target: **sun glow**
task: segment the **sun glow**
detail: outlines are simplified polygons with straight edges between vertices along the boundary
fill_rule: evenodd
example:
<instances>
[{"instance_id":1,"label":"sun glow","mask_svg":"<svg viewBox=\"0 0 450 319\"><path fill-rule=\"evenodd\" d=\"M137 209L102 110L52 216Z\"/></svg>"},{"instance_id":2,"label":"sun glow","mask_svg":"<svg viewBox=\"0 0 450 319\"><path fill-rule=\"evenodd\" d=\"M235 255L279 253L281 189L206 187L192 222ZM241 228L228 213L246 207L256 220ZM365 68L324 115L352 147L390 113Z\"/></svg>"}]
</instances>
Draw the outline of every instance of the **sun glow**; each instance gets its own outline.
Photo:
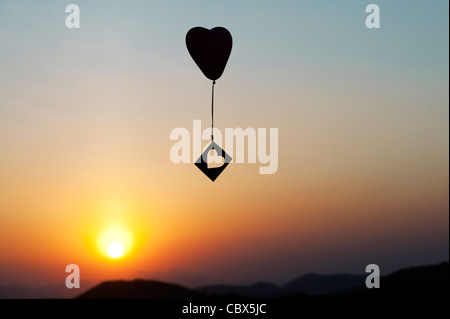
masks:
<instances>
[{"instance_id":1,"label":"sun glow","mask_svg":"<svg viewBox=\"0 0 450 319\"><path fill-rule=\"evenodd\" d=\"M131 261L141 252L145 245L150 231L152 223L147 219L150 208L144 208L140 205L135 203L141 203L137 198L124 201L118 200L97 200L80 207L77 207L76 211L83 211L85 217L79 226L81 239L87 251L91 256L104 262L111 263L111 262L120 264Z\"/></svg>"},{"instance_id":2,"label":"sun glow","mask_svg":"<svg viewBox=\"0 0 450 319\"><path fill-rule=\"evenodd\" d=\"M120 257L126 256L131 250L133 246L133 237L130 231L126 228L120 225L110 225L101 232L98 237L98 248L103 255L116 259Z\"/></svg>"},{"instance_id":3,"label":"sun glow","mask_svg":"<svg viewBox=\"0 0 450 319\"><path fill-rule=\"evenodd\" d=\"M123 245L121 243L117 242L112 242L108 247L107 252L110 257L114 258L118 258L122 256L124 251Z\"/></svg>"}]
</instances>

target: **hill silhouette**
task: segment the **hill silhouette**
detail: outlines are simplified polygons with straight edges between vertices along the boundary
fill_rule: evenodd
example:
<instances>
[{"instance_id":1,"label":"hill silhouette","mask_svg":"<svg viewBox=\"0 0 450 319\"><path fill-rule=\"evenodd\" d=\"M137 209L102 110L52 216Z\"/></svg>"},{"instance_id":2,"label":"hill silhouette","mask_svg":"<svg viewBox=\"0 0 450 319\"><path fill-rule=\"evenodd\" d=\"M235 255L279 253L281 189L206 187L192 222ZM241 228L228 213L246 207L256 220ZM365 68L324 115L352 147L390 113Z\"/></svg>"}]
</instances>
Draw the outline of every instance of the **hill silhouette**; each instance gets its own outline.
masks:
<instances>
[{"instance_id":1,"label":"hill silhouette","mask_svg":"<svg viewBox=\"0 0 450 319\"><path fill-rule=\"evenodd\" d=\"M343 275L330 275L308 274L296 279L280 287L270 283L259 283L247 286L215 285L200 287L195 290L212 295L217 295L221 296L228 295L235 295L256 298L272 298L300 294L318 295L325 294L334 294L343 292L360 286L364 284L366 276L341 274Z\"/></svg>"},{"instance_id":2,"label":"hill silhouette","mask_svg":"<svg viewBox=\"0 0 450 319\"><path fill-rule=\"evenodd\" d=\"M234 295L255 298L272 298L296 295L336 295L346 293L351 293L356 294L369 292L365 285L366 275L352 275L346 274L330 275L308 274L296 279L280 287L267 283L263 283L247 286L214 285L197 288L198 291L211 295L222 296L229 296ZM449 263L443 263L438 265L432 266L413 267L395 272L387 276L381 278L383 288L391 290L410 287L431 286L443 286L448 285L449 279Z\"/></svg>"},{"instance_id":3,"label":"hill silhouette","mask_svg":"<svg viewBox=\"0 0 450 319\"><path fill-rule=\"evenodd\" d=\"M387 287L395 287L418 285L424 285L446 283L448 284L449 280L449 263L442 263L439 265L431 266L413 267L395 272L386 278L385 283Z\"/></svg>"},{"instance_id":4,"label":"hill silhouette","mask_svg":"<svg viewBox=\"0 0 450 319\"><path fill-rule=\"evenodd\" d=\"M449 263L447 262L438 265L430 266L413 267L397 271L387 276L381 278L381 289L378 289L380 294L383 293L388 294L400 293L405 296L416 295L423 291L429 294L434 294L435 292L448 293L449 283ZM360 295L370 293L370 291L364 286L360 286L345 292L349 295Z\"/></svg>"},{"instance_id":5,"label":"hill silhouette","mask_svg":"<svg viewBox=\"0 0 450 319\"><path fill-rule=\"evenodd\" d=\"M89 312L92 313L92 306L96 305L99 316L105 316L106 309L115 316L120 308L124 316L128 315L131 308L137 313L145 313L157 318L200 318L206 316L191 315L182 315L182 308L191 305L210 305L225 310L228 304L266 304L270 315L266 318L299 318L312 314L319 319L343 315L347 318L382 318L392 316L402 318L411 316L429 318L442 317L450 313L450 309L447 305L449 294L449 262L434 266L415 267L398 271L381 278L381 289L369 289L365 287L365 277L346 275L325 276L317 275L305 275L281 287L266 283L260 283L248 286L239 286L219 285L199 288L195 290L172 284L149 280L117 281L105 282L80 295L77 299L86 301L79 304L90 308ZM131 303L118 300L114 307L109 307L109 302L91 303L86 299L139 299ZM226 311L219 311L213 318L232 318ZM359 286L344 291L340 291L355 284ZM252 315L238 318L256 318ZM331 287L335 282L338 287ZM302 290L309 291L306 295Z\"/></svg>"},{"instance_id":6,"label":"hill silhouette","mask_svg":"<svg viewBox=\"0 0 450 319\"><path fill-rule=\"evenodd\" d=\"M195 299L201 297L200 293L181 286L180 285L164 283L156 281L140 280L136 280L132 281L111 281L102 283L77 297L79 299L170 299Z\"/></svg>"},{"instance_id":7,"label":"hill silhouette","mask_svg":"<svg viewBox=\"0 0 450 319\"><path fill-rule=\"evenodd\" d=\"M195 289L189 289L179 285L147 280L121 281L111 281L102 283L77 297L83 299L109 299L113 298L128 299L196 299L228 297L234 296L246 298L263 299L269 298L274 299L300 297L304 299L309 295L336 296L345 298L353 296L376 295L393 293L399 291L405 295L414 295L419 296L425 293L436 292L448 294L449 280L449 262L432 266L414 267L398 271L390 275L381 278L381 289L366 289L365 284L366 276L352 275L320 275L314 274L306 275L292 281L281 287L268 283L259 283L248 286L217 285L202 287Z\"/></svg>"},{"instance_id":8,"label":"hill silhouette","mask_svg":"<svg viewBox=\"0 0 450 319\"><path fill-rule=\"evenodd\" d=\"M309 274L290 282L283 287L283 292L288 295L297 293L312 294L318 294L339 293L364 284L366 276L342 274L338 275L327 275Z\"/></svg>"}]
</instances>

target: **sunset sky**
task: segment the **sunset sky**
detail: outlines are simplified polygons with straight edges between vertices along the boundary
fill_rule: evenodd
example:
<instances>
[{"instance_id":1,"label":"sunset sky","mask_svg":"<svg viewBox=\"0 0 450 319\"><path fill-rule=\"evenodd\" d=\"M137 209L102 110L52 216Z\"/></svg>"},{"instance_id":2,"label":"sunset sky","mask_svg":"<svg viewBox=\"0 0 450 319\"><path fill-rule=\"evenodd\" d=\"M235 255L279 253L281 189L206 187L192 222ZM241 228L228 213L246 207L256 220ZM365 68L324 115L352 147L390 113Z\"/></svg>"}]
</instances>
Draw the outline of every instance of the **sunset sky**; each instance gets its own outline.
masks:
<instances>
[{"instance_id":1,"label":"sunset sky","mask_svg":"<svg viewBox=\"0 0 450 319\"><path fill-rule=\"evenodd\" d=\"M449 260L449 1L376 1L381 11L381 29L366 29L365 1L174 1L0 0L0 287L15 284L38 286L65 282L65 265L79 264L82 281L98 282L109 279L151 278L175 270L206 277L212 282L241 283L263 280L280 284L306 273L363 273L367 264L379 264L383 275L408 266L436 263ZM203 129L210 124L211 82L201 73L186 49L185 36L190 27L225 27L233 34L234 47L227 66L216 86L215 121L216 128L279 128L279 169L274 175L259 175L259 164L230 164L214 184L192 164L172 164L170 132L180 126L192 131L193 120L202 120ZM67 29L65 6L73 2L81 6L81 29ZM102 240L120 240L124 246L124 255L116 260L108 256Z\"/></svg>"}]
</instances>

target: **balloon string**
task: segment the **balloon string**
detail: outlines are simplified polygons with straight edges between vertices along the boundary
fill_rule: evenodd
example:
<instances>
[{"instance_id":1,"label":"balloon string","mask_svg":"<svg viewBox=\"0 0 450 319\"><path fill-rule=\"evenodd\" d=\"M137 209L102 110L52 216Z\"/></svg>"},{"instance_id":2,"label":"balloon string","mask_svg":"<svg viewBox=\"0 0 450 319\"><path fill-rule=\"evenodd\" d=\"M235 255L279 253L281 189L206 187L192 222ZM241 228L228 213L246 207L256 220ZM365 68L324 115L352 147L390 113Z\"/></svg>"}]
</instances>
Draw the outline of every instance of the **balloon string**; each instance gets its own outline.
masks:
<instances>
[{"instance_id":1,"label":"balloon string","mask_svg":"<svg viewBox=\"0 0 450 319\"><path fill-rule=\"evenodd\" d=\"M211 111L211 140L214 141L214 87L216 82L214 81L213 80L212 87L212 94Z\"/></svg>"}]
</instances>

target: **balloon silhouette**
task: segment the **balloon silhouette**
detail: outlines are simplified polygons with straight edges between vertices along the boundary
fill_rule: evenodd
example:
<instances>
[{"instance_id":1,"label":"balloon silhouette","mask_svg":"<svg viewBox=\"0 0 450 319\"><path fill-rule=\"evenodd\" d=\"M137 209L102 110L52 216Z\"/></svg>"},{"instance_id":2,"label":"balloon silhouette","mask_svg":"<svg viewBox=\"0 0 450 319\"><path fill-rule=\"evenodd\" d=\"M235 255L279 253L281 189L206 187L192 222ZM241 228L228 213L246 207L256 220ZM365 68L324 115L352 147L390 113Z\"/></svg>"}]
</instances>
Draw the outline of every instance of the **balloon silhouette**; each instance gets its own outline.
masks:
<instances>
[{"instance_id":1,"label":"balloon silhouette","mask_svg":"<svg viewBox=\"0 0 450 319\"><path fill-rule=\"evenodd\" d=\"M186 46L191 56L197 65L206 77L211 80L214 81L220 78L223 73L232 49L232 37L229 31L222 27L217 27L210 30L200 27L194 27L186 34Z\"/></svg>"}]
</instances>

